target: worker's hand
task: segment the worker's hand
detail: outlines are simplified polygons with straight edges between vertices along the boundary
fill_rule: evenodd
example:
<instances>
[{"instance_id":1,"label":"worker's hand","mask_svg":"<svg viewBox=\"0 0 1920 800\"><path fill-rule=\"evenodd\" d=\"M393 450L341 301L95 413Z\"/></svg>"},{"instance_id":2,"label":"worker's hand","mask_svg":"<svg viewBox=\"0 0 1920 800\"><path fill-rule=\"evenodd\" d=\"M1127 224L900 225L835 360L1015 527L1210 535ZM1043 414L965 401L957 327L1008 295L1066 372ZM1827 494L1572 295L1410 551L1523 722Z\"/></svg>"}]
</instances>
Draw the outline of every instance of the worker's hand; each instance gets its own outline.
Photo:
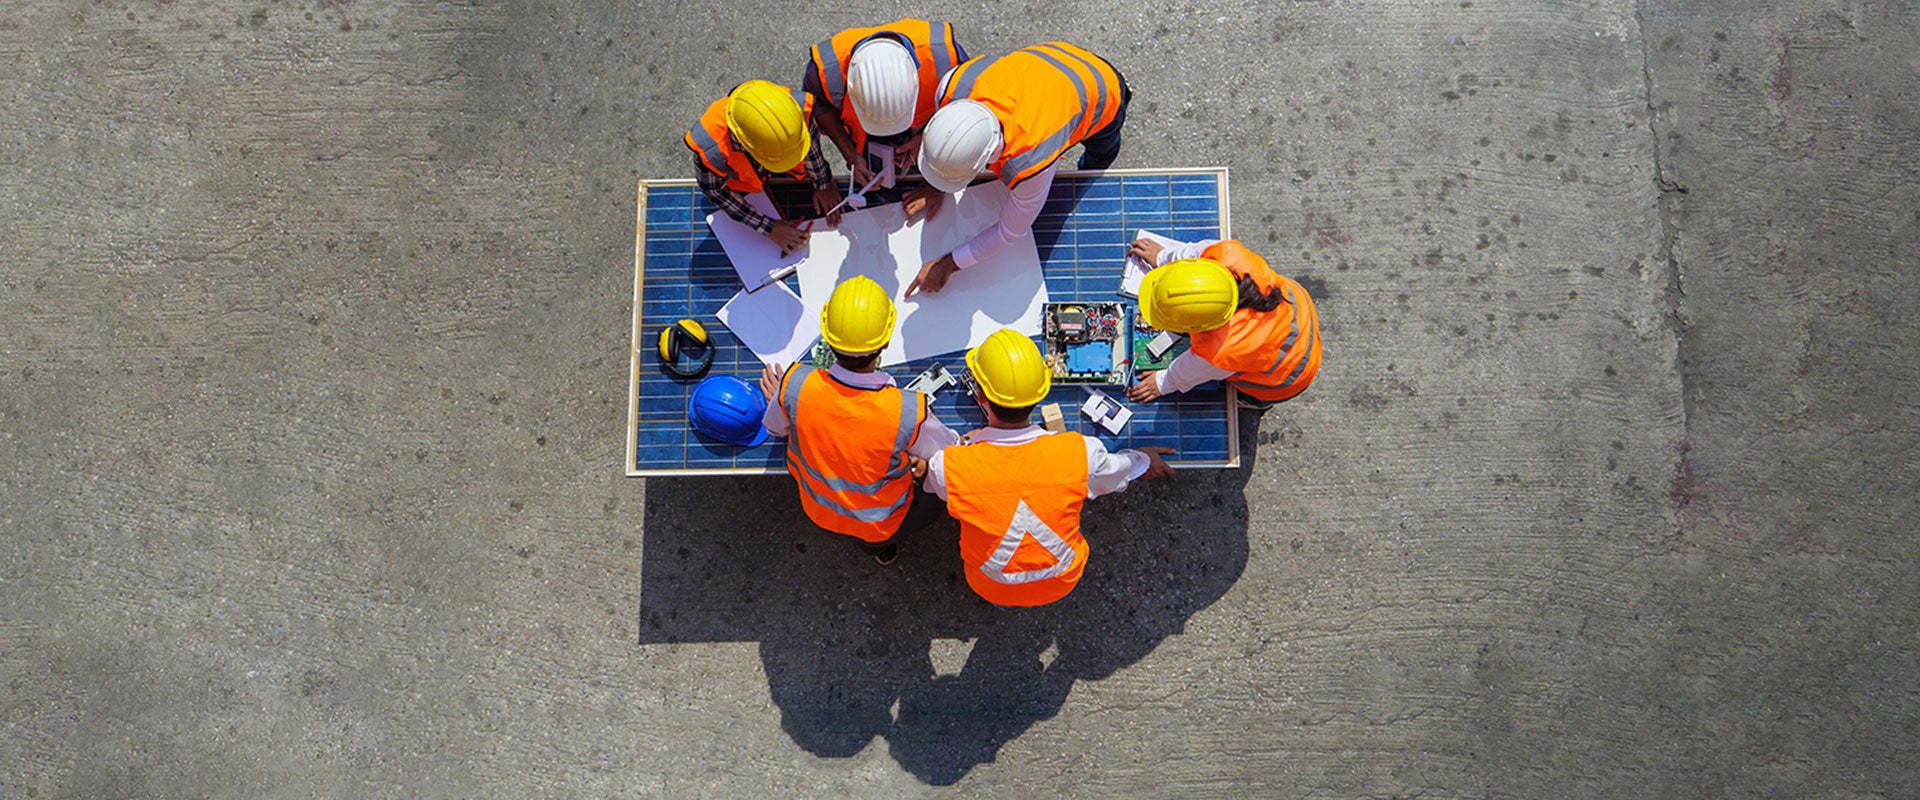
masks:
<instances>
[{"instance_id":1,"label":"worker's hand","mask_svg":"<svg viewBox=\"0 0 1920 800\"><path fill-rule=\"evenodd\" d=\"M922 292L936 293L944 287L952 275L959 270L951 254L947 254L926 263L906 291L904 297L911 298Z\"/></svg>"},{"instance_id":2,"label":"worker's hand","mask_svg":"<svg viewBox=\"0 0 1920 800\"><path fill-rule=\"evenodd\" d=\"M896 175L904 175L910 170L915 168L917 164L917 157L922 141L922 135L915 135L894 149L894 159Z\"/></svg>"},{"instance_id":3,"label":"worker's hand","mask_svg":"<svg viewBox=\"0 0 1920 800\"><path fill-rule=\"evenodd\" d=\"M928 468L928 461L916 456L908 455L908 461L911 474L916 479L920 479L924 477Z\"/></svg>"},{"instance_id":4,"label":"worker's hand","mask_svg":"<svg viewBox=\"0 0 1920 800\"><path fill-rule=\"evenodd\" d=\"M909 224L932 219L943 204L946 194L930 186L922 186L906 192L903 206Z\"/></svg>"},{"instance_id":5,"label":"worker's hand","mask_svg":"<svg viewBox=\"0 0 1920 800\"><path fill-rule=\"evenodd\" d=\"M1144 480L1172 475L1173 469L1161 458L1165 454L1171 454L1177 452L1175 449L1162 446L1147 446L1138 448L1138 451L1148 456L1151 464L1139 479Z\"/></svg>"},{"instance_id":6,"label":"worker's hand","mask_svg":"<svg viewBox=\"0 0 1920 800\"><path fill-rule=\"evenodd\" d=\"M1128 389L1127 394L1130 400L1143 403L1151 402L1163 396L1158 383L1158 371L1145 371L1138 373L1139 381Z\"/></svg>"},{"instance_id":7,"label":"worker's hand","mask_svg":"<svg viewBox=\"0 0 1920 800\"><path fill-rule=\"evenodd\" d=\"M777 220L768 235L773 242L780 247L782 257L806 245L809 237L809 233L790 222Z\"/></svg>"},{"instance_id":8,"label":"worker's hand","mask_svg":"<svg viewBox=\"0 0 1920 800\"><path fill-rule=\"evenodd\" d=\"M1129 255L1140 258L1149 270L1157 265L1157 258L1165 248L1159 243L1146 239L1139 239L1132 242L1129 249Z\"/></svg>"},{"instance_id":9,"label":"worker's hand","mask_svg":"<svg viewBox=\"0 0 1920 800\"><path fill-rule=\"evenodd\" d=\"M759 384L763 396L771 402L776 396L780 380L785 371L785 364L772 363L764 367L760 377Z\"/></svg>"},{"instance_id":10,"label":"worker's hand","mask_svg":"<svg viewBox=\"0 0 1920 800\"><path fill-rule=\"evenodd\" d=\"M836 208L844 197L837 183L829 183L828 185L815 189L811 196L815 212L825 216L826 223L830 226L838 226L843 211Z\"/></svg>"},{"instance_id":11,"label":"worker's hand","mask_svg":"<svg viewBox=\"0 0 1920 800\"><path fill-rule=\"evenodd\" d=\"M851 154L843 149L841 153L849 166L856 185L863 187L874 178L874 172L870 167L868 158L863 154Z\"/></svg>"}]
</instances>

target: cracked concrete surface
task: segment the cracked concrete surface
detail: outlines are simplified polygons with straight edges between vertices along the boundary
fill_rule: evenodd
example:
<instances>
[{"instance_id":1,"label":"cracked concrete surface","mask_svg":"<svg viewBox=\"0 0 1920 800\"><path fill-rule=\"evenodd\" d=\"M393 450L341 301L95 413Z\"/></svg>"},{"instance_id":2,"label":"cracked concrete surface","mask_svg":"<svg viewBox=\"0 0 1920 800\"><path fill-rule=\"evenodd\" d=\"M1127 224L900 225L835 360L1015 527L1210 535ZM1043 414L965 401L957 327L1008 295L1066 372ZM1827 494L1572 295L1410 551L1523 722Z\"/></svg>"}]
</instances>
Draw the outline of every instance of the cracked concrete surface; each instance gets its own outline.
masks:
<instances>
[{"instance_id":1,"label":"cracked concrete surface","mask_svg":"<svg viewBox=\"0 0 1920 800\"><path fill-rule=\"evenodd\" d=\"M1915 387L1920 307L1920 9L1863 0L1503 0L1281 4L1088 2L942 11L898 4L692 3L550 8L498 3L145 0L0 7L0 205L12 234L0 274L0 650L0 795L11 797L931 796L1208 797L1900 797L1920 782ZM1069 602L1034 614L993 614L957 585L948 525L883 569L802 532L785 478L633 481L619 477L634 180L685 173L679 134L707 101L747 76L793 80L805 45L836 29L910 14L948 15L976 53L1067 37L1119 62L1137 91L1120 166L1229 165L1235 233L1319 294L1328 361L1314 388L1242 432L1257 454L1245 470L1186 474L1089 505L1090 576Z\"/></svg>"}]
</instances>

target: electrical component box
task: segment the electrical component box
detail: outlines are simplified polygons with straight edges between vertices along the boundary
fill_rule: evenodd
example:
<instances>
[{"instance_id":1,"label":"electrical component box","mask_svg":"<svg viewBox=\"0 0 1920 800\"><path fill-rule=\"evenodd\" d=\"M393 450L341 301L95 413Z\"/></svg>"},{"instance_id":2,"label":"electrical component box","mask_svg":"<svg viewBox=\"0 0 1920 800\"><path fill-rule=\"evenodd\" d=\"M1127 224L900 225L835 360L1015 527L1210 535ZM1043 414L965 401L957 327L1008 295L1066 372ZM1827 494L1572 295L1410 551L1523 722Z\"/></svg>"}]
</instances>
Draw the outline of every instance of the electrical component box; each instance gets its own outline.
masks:
<instances>
[{"instance_id":1,"label":"electrical component box","mask_svg":"<svg viewBox=\"0 0 1920 800\"><path fill-rule=\"evenodd\" d=\"M1112 302L1089 303L1046 303L1042 310L1042 351L1056 384L1097 385L1127 385L1130 369L1131 343L1128 309L1124 304Z\"/></svg>"}]
</instances>

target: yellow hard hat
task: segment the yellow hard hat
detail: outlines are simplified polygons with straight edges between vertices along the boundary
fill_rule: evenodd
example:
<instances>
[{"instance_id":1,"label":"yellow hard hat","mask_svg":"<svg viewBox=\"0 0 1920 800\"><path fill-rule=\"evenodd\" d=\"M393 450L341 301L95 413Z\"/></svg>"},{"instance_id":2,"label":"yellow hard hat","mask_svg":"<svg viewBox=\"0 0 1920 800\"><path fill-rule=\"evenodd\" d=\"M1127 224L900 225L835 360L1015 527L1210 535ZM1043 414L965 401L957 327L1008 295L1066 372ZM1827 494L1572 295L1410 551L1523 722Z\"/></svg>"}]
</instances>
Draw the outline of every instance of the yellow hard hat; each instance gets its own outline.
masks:
<instances>
[{"instance_id":1,"label":"yellow hard hat","mask_svg":"<svg viewBox=\"0 0 1920 800\"><path fill-rule=\"evenodd\" d=\"M799 103L790 89L765 80L754 80L743 83L731 92L727 109L727 124L731 134L764 169L775 174L791 171L805 159L809 152L812 139Z\"/></svg>"},{"instance_id":2,"label":"yellow hard hat","mask_svg":"<svg viewBox=\"0 0 1920 800\"><path fill-rule=\"evenodd\" d=\"M1181 333L1214 330L1226 324L1236 309L1238 301L1238 283L1233 274L1218 262L1202 258L1188 258L1148 271L1140 286L1140 313L1147 324L1160 330Z\"/></svg>"},{"instance_id":3,"label":"yellow hard hat","mask_svg":"<svg viewBox=\"0 0 1920 800\"><path fill-rule=\"evenodd\" d=\"M896 320L896 309L890 296L880 285L865 275L857 275L836 287L822 311L821 322L822 336L831 348L848 355L864 355L882 350L890 339Z\"/></svg>"},{"instance_id":4,"label":"yellow hard hat","mask_svg":"<svg viewBox=\"0 0 1920 800\"><path fill-rule=\"evenodd\" d=\"M984 398L997 405L1009 408L1024 408L1038 404L1046 397L1051 387L1051 371L1032 339L1011 329L1004 328L993 333L980 345L967 352L966 362Z\"/></svg>"}]
</instances>

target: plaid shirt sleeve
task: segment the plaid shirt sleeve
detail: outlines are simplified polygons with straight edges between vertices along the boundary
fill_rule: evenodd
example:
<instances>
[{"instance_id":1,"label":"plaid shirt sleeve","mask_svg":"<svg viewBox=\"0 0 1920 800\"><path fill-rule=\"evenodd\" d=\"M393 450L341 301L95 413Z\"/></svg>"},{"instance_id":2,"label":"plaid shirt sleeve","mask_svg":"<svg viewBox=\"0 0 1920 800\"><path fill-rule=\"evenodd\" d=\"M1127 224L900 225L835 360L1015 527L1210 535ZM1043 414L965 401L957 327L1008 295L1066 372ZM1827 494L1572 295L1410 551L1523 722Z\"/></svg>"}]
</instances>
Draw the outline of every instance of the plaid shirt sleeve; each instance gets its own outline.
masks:
<instances>
[{"instance_id":1,"label":"plaid shirt sleeve","mask_svg":"<svg viewBox=\"0 0 1920 800\"><path fill-rule=\"evenodd\" d=\"M696 155L695 160L697 183L703 195L733 219L763 234L770 234L774 226L774 219L752 207L740 193L727 187L725 178L709 170Z\"/></svg>"},{"instance_id":2,"label":"plaid shirt sleeve","mask_svg":"<svg viewBox=\"0 0 1920 800\"><path fill-rule=\"evenodd\" d=\"M827 160L819 138L816 134L809 153L804 162L807 175L816 190L831 187L834 182L832 172Z\"/></svg>"}]
</instances>

